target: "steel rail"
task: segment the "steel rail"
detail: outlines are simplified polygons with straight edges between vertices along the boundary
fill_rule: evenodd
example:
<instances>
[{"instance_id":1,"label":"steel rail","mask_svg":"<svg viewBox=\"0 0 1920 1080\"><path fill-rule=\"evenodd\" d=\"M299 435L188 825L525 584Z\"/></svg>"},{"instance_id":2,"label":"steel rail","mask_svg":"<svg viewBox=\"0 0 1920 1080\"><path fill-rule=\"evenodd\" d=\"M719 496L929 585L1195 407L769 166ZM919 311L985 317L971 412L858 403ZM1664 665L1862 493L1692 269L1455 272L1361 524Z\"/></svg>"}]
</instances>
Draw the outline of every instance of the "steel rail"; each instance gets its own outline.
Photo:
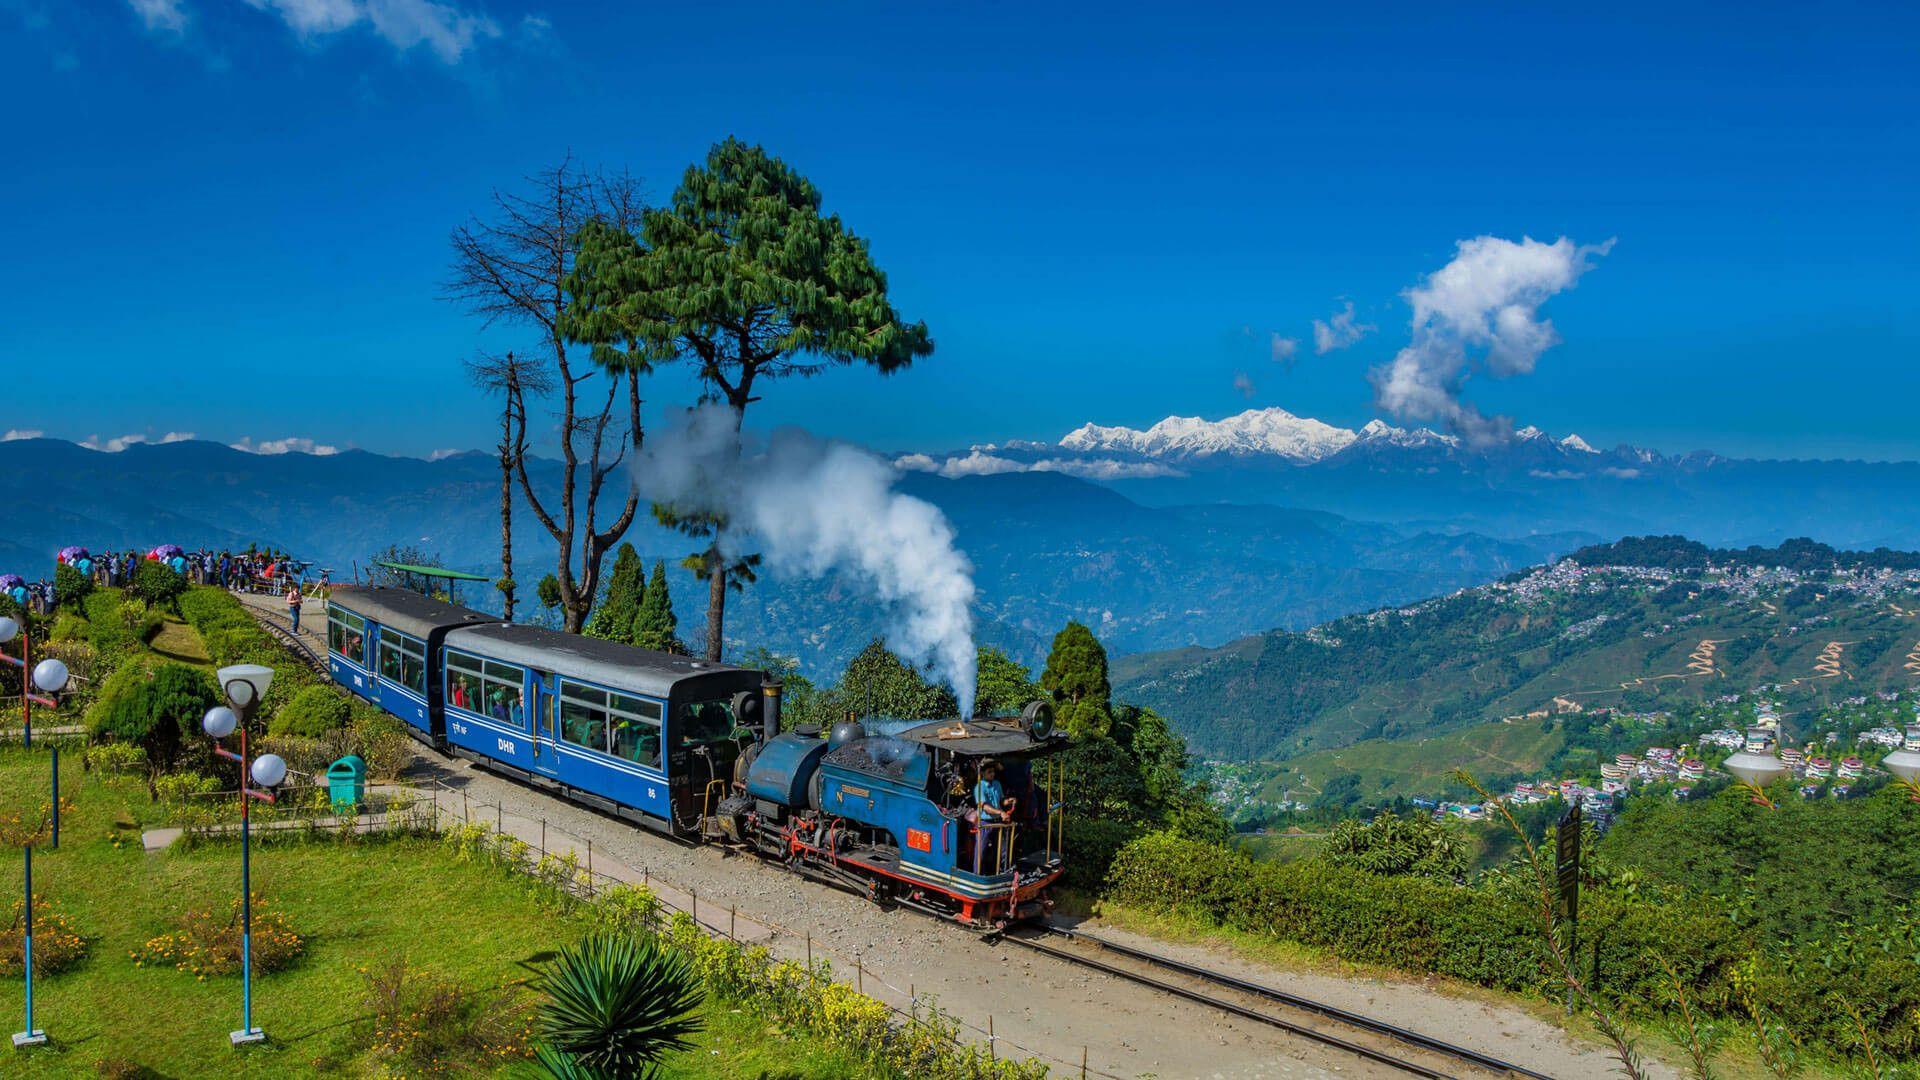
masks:
<instances>
[{"instance_id":1,"label":"steel rail","mask_svg":"<svg viewBox=\"0 0 1920 1080\"><path fill-rule=\"evenodd\" d=\"M1049 934L1082 942L1123 957L1318 1016L1426 1052L1444 1056L1496 1074L1523 1077L1529 1080L1555 1080L1549 1076L1464 1047L1457 1046L1368 1016L1156 954L1048 924L1039 924L1037 928ZM1442 1078L1449 1074L1346 1038L1195 990L1028 938L1007 934L1000 937L1040 952L1244 1018L1260 1022L1415 1076Z\"/></svg>"}]
</instances>

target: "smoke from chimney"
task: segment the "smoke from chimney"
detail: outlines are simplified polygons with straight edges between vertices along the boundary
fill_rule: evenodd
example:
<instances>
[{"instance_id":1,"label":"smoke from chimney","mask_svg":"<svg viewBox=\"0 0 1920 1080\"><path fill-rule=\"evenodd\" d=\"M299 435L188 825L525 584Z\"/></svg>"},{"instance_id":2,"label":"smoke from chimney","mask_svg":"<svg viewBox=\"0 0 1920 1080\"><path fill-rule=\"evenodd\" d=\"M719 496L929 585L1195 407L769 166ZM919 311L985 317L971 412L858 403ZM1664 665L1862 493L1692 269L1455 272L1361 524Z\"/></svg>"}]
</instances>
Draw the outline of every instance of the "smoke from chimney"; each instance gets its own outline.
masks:
<instances>
[{"instance_id":1,"label":"smoke from chimney","mask_svg":"<svg viewBox=\"0 0 1920 1080\"><path fill-rule=\"evenodd\" d=\"M882 636L889 648L916 666L928 667L954 690L963 716L971 716L976 679L972 608L976 593L970 562L955 544L954 530L936 506L892 489L899 475L890 464L858 447L820 439L795 427L776 430L763 447L744 445L735 412L723 404L696 407L667 432L651 435L635 466L636 483L644 496L682 511L718 514L728 522L718 542L724 555L758 552L774 575L817 578L835 570L880 602L887 618Z\"/></svg>"}]
</instances>

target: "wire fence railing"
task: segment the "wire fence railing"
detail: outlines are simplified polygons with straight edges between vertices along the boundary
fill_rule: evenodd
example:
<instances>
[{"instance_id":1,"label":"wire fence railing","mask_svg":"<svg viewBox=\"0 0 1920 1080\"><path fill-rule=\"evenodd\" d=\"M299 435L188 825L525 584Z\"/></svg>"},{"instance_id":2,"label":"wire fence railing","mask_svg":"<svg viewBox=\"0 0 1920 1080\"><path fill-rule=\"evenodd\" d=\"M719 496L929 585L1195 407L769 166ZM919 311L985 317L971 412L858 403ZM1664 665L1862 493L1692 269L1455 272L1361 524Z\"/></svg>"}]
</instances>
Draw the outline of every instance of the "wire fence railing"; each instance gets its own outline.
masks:
<instances>
[{"instance_id":1,"label":"wire fence railing","mask_svg":"<svg viewBox=\"0 0 1920 1080\"><path fill-rule=\"evenodd\" d=\"M862 950L846 950L816 938L811 928L789 926L760 912L742 912L736 902L702 898L697 886L682 883L644 863L636 866L549 818L509 809L502 801L475 798L468 789L433 778L369 785L357 801L334 803L329 785L315 778L281 786L274 804L253 807L255 840L270 842L293 835L313 839L384 834L444 836L449 828L479 826L525 846L526 857L514 863L516 870L589 903L613 887L643 888L665 912L684 914L704 933L744 946L764 946L773 954L837 981L885 1007L897 1022L938 1034L942 1020L981 1045L995 1061L1009 1053L1045 1063L1061 1075L1118 1079L1118 1075L1092 1066L1090 1045L1075 1058L1022 1043L998 1031L996 1017L991 1012L978 1020L959 1015L909 981L905 987L873 969ZM238 831L237 791L187 793L174 801L170 823L189 843L232 838Z\"/></svg>"}]
</instances>

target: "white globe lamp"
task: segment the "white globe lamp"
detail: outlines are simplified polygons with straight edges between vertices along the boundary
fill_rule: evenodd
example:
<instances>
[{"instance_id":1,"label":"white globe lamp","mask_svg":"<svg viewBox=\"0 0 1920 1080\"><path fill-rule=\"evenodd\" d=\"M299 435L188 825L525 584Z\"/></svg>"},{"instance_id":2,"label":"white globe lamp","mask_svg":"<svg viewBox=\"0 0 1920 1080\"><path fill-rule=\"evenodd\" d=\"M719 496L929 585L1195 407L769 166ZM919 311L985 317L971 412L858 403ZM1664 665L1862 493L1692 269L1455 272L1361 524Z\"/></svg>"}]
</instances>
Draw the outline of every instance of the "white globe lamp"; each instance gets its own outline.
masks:
<instances>
[{"instance_id":1,"label":"white globe lamp","mask_svg":"<svg viewBox=\"0 0 1920 1080\"><path fill-rule=\"evenodd\" d=\"M233 733L237 726L237 717L233 710L226 706L214 706L205 714L202 725L204 733L217 740L225 738Z\"/></svg>"},{"instance_id":2,"label":"white globe lamp","mask_svg":"<svg viewBox=\"0 0 1920 1080\"><path fill-rule=\"evenodd\" d=\"M251 775L256 784L267 789L275 788L285 779L287 772L287 763L277 754L266 754L254 759L251 766Z\"/></svg>"},{"instance_id":3,"label":"white globe lamp","mask_svg":"<svg viewBox=\"0 0 1920 1080\"><path fill-rule=\"evenodd\" d=\"M56 658L43 659L33 670L33 682L41 691L55 693L65 688L69 678L69 671L64 662Z\"/></svg>"}]
</instances>

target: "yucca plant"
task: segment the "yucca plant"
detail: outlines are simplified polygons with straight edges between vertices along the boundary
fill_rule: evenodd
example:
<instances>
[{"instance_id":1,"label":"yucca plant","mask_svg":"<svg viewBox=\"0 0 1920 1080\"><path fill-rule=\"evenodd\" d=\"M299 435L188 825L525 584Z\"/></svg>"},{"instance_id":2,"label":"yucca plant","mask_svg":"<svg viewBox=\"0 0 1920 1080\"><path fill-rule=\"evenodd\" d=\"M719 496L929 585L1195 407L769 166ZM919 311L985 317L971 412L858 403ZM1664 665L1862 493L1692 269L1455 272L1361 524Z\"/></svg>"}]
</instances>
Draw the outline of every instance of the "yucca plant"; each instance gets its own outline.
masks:
<instances>
[{"instance_id":1,"label":"yucca plant","mask_svg":"<svg viewBox=\"0 0 1920 1080\"><path fill-rule=\"evenodd\" d=\"M534 1074L561 1080L646 1077L652 1075L659 1060L668 1053L691 1047L690 1037L701 1029L702 1021L693 1014L704 996L699 977L684 958L662 947L656 939L594 933L564 952L544 971L536 986L545 996L536 1016L540 1043L534 1061Z\"/></svg>"}]
</instances>

